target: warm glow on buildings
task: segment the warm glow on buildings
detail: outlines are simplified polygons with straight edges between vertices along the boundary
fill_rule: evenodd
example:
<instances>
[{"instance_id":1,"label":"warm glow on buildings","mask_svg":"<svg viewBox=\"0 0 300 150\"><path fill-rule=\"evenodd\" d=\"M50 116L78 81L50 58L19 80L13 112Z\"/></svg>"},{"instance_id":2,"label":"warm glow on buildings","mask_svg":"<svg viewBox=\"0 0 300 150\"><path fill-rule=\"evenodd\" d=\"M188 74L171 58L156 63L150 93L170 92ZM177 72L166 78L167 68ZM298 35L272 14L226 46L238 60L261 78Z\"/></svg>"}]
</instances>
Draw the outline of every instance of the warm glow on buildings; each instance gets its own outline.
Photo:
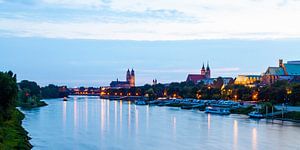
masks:
<instances>
[{"instance_id":1,"label":"warm glow on buildings","mask_svg":"<svg viewBox=\"0 0 300 150\"><path fill-rule=\"evenodd\" d=\"M256 85L254 84L261 81L261 76L259 75L240 75L235 79L234 84L239 85L244 85L249 86L251 87Z\"/></svg>"}]
</instances>

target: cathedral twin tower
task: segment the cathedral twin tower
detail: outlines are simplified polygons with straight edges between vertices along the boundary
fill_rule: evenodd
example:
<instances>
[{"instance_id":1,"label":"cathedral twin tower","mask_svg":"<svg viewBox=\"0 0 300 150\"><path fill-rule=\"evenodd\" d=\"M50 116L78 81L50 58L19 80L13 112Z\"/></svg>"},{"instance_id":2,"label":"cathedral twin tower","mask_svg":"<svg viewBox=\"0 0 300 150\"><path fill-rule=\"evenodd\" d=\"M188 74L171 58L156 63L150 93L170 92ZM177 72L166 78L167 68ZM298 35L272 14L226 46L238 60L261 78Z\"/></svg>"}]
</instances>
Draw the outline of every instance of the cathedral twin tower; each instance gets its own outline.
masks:
<instances>
[{"instance_id":1,"label":"cathedral twin tower","mask_svg":"<svg viewBox=\"0 0 300 150\"><path fill-rule=\"evenodd\" d=\"M130 71L128 68L126 76L126 80L130 85L130 87L134 87L135 85L135 74L133 69Z\"/></svg>"},{"instance_id":2,"label":"cathedral twin tower","mask_svg":"<svg viewBox=\"0 0 300 150\"><path fill-rule=\"evenodd\" d=\"M201 70L201 75L206 77L207 78L211 78L211 73L209 65L209 63L207 63L207 65L206 70L203 62L203 66Z\"/></svg>"}]
</instances>

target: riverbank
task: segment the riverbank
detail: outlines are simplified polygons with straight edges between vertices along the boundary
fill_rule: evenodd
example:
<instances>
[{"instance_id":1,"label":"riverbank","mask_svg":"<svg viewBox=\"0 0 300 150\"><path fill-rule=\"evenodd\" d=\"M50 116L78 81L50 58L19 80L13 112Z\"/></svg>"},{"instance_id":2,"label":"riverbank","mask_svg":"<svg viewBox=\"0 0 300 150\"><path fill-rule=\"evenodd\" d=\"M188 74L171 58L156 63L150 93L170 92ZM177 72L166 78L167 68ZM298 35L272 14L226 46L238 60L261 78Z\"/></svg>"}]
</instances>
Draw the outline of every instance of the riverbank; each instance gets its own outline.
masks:
<instances>
[{"instance_id":1,"label":"riverbank","mask_svg":"<svg viewBox=\"0 0 300 150\"><path fill-rule=\"evenodd\" d=\"M28 137L28 133L22 126L22 121L25 117L25 115L15 108L14 107L11 111L10 109L11 117L10 119L0 123L0 149L7 150L16 149L29 150L33 147L32 146L29 141L30 139L29 135Z\"/></svg>"},{"instance_id":2,"label":"riverbank","mask_svg":"<svg viewBox=\"0 0 300 150\"><path fill-rule=\"evenodd\" d=\"M39 107L47 106L48 104L46 102L42 101L31 101L33 102L23 103L22 103L18 105L22 108L29 109Z\"/></svg>"}]
</instances>

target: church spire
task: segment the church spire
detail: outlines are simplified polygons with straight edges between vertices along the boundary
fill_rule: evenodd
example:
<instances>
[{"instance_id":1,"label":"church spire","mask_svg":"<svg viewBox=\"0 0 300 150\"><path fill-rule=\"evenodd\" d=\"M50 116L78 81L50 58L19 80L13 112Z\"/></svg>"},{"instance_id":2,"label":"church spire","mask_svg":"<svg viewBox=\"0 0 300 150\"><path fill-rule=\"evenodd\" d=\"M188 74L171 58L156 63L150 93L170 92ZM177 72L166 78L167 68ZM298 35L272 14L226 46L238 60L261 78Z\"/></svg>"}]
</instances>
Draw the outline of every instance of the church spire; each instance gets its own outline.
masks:
<instances>
[{"instance_id":1,"label":"church spire","mask_svg":"<svg viewBox=\"0 0 300 150\"><path fill-rule=\"evenodd\" d=\"M209 65L209 62L207 62L207 65L205 74L206 78L211 78L211 73Z\"/></svg>"},{"instance_id":2,"label":"church spire","mask_svg":"<svg viewBox=\"0 0 300 150\"><path fill-rule=\"evenodd\" d=\"M207 62L207 66L206 70L209 71L210 70L209 63L210 62Z\"/></svg>"},{"instance_id":3,"label":"church spire","mask_svg":"<svg viewBox=\"0 0 300 150\"><path fill-rule=\"evenodd\" d=\"M205 69L204 62L201 70L201 75L205 75L206 70Z\"/></svg>"}]
</instances>

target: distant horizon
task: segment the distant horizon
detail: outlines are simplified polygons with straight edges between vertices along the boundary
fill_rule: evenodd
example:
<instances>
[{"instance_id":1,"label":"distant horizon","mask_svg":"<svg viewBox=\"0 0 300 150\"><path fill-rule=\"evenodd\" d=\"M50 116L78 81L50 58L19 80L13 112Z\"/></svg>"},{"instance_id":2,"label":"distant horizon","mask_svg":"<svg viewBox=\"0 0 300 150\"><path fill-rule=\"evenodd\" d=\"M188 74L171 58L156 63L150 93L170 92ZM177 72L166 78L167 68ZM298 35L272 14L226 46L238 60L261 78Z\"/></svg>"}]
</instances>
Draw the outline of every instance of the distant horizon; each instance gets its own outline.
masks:
<instances>
[{"instance_id":1,"label":"distant horizon","mask_svg":"<svg viewBox=\"0 0 300 150\"><path fill-rule=\"evenodd\" d=\"M137 85L151 84L155 77L159 83L165 83L185 81L188 74L193 73L199 73L203 64L209 61L212 72L212 77L235 77L241 74L261 74L270 66L278 66L278 60L283 58L284 62L288 61L299 60L298 55L300 47L298 39L270 40L197 40L175 41L134 41L126 40L122 41L118 40L81 40L38 38L32 38L0 37L0 43L2 46L0 64L1 62L1 71L6 71L11 70L18 75L18 80L33 80L43 86L50 84L65 85L69 87L82 86L108 86L111 81L116 79L125 80L125 74L128 69L134 68L136 71L136 79Z\"/></svg>"}]
</instances>

